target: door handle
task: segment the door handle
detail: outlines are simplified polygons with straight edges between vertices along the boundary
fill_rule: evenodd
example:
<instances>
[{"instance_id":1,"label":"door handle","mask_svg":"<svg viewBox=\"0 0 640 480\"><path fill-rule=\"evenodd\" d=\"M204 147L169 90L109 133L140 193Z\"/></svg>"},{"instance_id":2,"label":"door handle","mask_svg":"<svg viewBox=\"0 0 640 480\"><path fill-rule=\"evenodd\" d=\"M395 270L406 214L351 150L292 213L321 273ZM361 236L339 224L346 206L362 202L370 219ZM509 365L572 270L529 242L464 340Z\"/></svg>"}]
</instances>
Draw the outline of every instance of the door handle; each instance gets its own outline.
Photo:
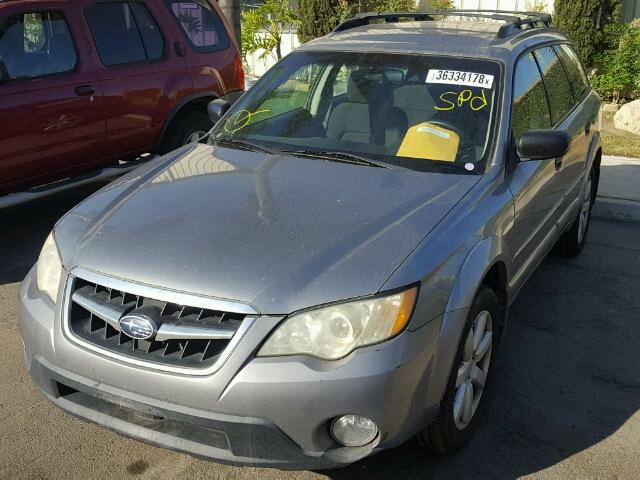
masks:
<instances>
[{"instance_id":1,"label":"door handle","mask_svg":"<svg viewBox=\"0 0 640 480\"><path fill-rule=\"evenodd\" d=\"M96 92L95 91L92 85L83 85L75 87L75 91L76 95L81 96L85 96L92 95Z\"/></svg>"},{"instance_id":2,"label":"door handle","mask_svg":"<svg viewBox=\"0 0 640 480\"><path fill-rule=\"evenodd\" d=\"M175 52L178 57L184 57L185 54L181 44L177 41L175 42L174 43L174 48Z\"/></svg>"},{"instance_id":3,"label":"door handle","mask_svg":"<svg viewBox=\"0 0 640 480\"><path fill-rule=\"evenodd\" d=\"M590 132L591 128L591 121L589 121L585 126L584 130L585 134L586 135L588 136Z\"/></svg>"}]
</instances>

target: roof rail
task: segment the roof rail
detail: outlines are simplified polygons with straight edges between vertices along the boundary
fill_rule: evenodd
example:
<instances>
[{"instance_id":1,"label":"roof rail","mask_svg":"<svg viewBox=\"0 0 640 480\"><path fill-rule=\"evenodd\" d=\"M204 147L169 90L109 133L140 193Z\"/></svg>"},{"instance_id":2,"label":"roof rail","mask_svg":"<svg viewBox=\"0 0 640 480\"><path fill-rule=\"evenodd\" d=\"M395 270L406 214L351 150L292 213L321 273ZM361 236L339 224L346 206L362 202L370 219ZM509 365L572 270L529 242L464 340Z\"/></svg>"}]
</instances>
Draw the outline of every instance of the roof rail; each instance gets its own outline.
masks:
<instances>
[{"instance_id":1,"label":"roof rail","mask_svg":"<svg viewBox=\"0 0 640 480\"><path fill-rule=\"evenodd\" d=\"M416 21L435 21L435 17L462 17L491 19L504 22L497 34L498 38L507 38L524 30L537 27L549 28L551 24L551 15L545 13L497 10L468 10L434 10L415 12L364 12L356 14L353 18L343 21L332 32L339 32L358 27L368 25L381 20L385 23L394 23L399 22L401 18L407 18Z\"/></svg>"}]
</instances>

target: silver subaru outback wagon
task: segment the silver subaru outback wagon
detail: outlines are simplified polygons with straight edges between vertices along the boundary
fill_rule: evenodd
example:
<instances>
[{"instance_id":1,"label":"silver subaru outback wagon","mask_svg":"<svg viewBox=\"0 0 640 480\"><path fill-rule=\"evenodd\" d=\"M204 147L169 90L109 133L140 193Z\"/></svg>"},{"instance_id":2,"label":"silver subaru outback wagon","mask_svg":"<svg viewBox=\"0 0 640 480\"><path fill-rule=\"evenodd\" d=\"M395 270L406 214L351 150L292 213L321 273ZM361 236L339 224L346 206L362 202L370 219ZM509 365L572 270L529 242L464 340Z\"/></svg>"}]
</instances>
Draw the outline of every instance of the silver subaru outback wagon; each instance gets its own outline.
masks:
<instances>
[{"instance_id":1,"label":"silver subaru outback wagon","mask_svg":"<svg viewBox=\"0 0 640 480\"><path fill-rule=\"evenodd\" d=\"M576 256L584 246L598 182L601 153L598 117L599 103L567 38L550 26L546 15L455 12L364 14L341 24L333 34L309 43L283 59L232 106L215 99L208 108L216 123L206 144L191 144L151 162L105 187L66 214L55 226L21 289L19 315L27 365L33 380L51 402L72 414L140 440L222 462L290 468L325 468L345 465L414 437L419 444L447 453L466 443L481 417L510 303L547 252Z\"/></svg>"}]
</instances>

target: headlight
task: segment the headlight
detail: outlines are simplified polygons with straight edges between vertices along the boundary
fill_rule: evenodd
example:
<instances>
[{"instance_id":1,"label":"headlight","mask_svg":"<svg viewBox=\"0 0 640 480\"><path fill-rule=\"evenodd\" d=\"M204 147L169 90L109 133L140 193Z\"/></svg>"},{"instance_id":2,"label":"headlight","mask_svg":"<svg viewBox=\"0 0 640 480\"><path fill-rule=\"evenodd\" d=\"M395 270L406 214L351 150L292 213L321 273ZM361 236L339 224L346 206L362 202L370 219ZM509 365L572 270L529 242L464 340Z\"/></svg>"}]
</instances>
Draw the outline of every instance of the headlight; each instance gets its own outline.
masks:
<instances>
[{"instance_id":1,"label":"headlight","mask_svg":"<svg viewBox=\"0 0 640 480\"><path fill-rule=\"evenodd\" d=\"M46 240L39 256L36 268L36 277L38 289L44 293L55 303L57 298L62 270L62 266L56 243L52 233L50 233Z\"/></svg>"},{"instance_id":2,"label":"headlight","mask_svg":"<svg viewBox=\"0 0 640 480\"><path fill-rule=\"evenodd\" d=\"M267 356L303 354L331 360L343 357L358 347L374 344L390 338L401 332L406 325L411 315L417 295L417 286L408 290L386 296L333 305L296 314L284 321L275 331L258 352L258 356Z\"/></svg>"}]
</instances>

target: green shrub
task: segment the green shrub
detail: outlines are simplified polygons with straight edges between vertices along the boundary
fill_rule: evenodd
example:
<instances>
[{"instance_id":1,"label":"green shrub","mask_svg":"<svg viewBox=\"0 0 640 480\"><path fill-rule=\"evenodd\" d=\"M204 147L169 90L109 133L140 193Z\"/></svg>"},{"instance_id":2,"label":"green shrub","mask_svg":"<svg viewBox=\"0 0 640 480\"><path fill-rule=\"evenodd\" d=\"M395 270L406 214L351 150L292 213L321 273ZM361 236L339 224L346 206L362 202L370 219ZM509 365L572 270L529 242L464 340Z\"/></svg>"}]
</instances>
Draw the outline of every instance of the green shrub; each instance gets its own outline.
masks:
<instances>
[{"instance_id":1,"label":"green shrub","mask_svg":"<svg viewBox=\"0 0 640 480\"><path fill-rule=\"evenodd\" d=\"M632 99L640 97L640 22L613 25L606 30L607 44L609 48L597 57L598 67L591 80L594 87L603 97L616 103L622 98Z\"/></svg>"},{"instance_id":2,"label":"green shrub","mask_svg":"<svg viewBox=\"0 0 640 480\"><path fill-rule=\"evenodd\" d=\"M341 3L337 0L299 0L297 13L299 21L297 31L299 40L304 43L327 34L333 30L341 20Z\"/></svg>"},{"instance_id":3,"label":"green shrub","mask_svg":"<svg viewBox=\"0 0 640 480\"><path fill-rule=\"evenodd\" d=\"M619 20L621 7L620 0L555 0L553 17L555 25L570 38L580 58L585 65L590 67L594 66L597 58L606 48L605 31L607 26Z\"/></svg>"}]
</instances>

